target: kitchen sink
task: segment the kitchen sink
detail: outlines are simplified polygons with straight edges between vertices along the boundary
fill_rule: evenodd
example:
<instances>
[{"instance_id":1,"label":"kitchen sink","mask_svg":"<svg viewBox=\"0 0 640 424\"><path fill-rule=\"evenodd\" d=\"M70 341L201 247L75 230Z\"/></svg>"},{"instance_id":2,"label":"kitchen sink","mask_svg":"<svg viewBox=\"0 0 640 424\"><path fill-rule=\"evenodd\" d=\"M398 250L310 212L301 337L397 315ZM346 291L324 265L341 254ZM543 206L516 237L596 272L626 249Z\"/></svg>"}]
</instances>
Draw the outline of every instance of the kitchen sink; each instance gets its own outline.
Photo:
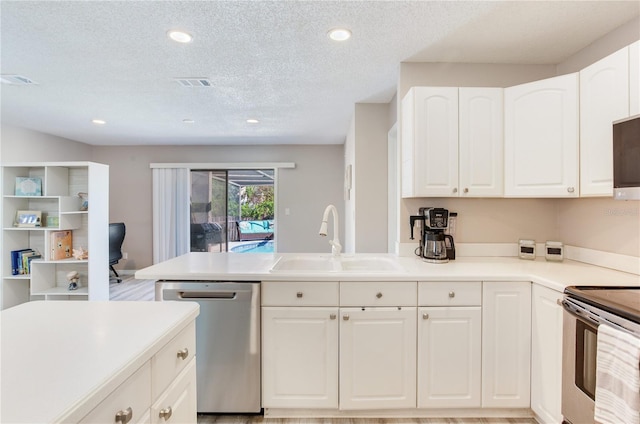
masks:
<instances>
[{"instance_id":1,"label":"kitchen sink","mask_svg":"<svg viewBox=\"0 0 640 424\"><path fill-rule=\"evenodd\" d=\"M358 272L362 273L399 272L404 270L394 261L388 258L375 256L369 257L343 256L339 257L329 256L297 256L295 257L283 257L278 260L269 271L274 272L305 273L340 272Z\"/></svg>"}]
</instances>

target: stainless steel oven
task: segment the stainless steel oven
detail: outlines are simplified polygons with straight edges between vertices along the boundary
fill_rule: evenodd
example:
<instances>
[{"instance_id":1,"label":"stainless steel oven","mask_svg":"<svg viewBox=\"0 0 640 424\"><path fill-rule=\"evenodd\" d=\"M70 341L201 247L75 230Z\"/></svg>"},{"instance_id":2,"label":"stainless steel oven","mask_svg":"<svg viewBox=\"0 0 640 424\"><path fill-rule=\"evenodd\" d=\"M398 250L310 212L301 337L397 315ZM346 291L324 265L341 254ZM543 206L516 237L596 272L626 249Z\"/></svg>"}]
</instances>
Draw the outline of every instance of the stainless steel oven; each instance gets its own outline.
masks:
<instances>
[{"instance_id":1,"label":"stainless steel oven","mask_svg":"<svg viewBox=\"0 0 640 424\"><path fill-rule=\"evenodd\" d=\"M600 325L610 325L640 336L640 287L602 287L588 286L580 287L572 286L565 290L563 322L563 345L562 412L565 422L573 424L594 423L594 418L596 383L596 366L598 329Z\"/></svg>"}]
</instances>

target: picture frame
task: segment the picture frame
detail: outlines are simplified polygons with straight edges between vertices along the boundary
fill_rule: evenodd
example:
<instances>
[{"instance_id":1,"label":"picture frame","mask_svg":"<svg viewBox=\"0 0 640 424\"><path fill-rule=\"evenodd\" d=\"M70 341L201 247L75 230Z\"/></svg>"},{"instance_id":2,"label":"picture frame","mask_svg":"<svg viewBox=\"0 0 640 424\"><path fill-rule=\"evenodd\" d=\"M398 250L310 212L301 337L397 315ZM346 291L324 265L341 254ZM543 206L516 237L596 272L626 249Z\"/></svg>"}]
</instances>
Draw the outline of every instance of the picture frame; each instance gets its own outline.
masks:
<instances>
[{"instance_id":1,"label":"picture frame","mask_svg":"<svg viewBox=\"0 0 640 424\"><path fill-rule=\"evenodd\" d=\"M16 177L15 188L15 196L22 196L29 197L42 196L42 179L38 177Z\"/></svg>"},{"instance_id":2,"label":"picture frame","mask_svg":"<svg viewBox=\"0 0 640 424\"><path fill-rule=\"evenodd\" d=\"M26 210L19 210L16 212L16 216L14 226L21 228L30 228L41 227L42 223L42 211Z\"/></svg>"}]
</instances>

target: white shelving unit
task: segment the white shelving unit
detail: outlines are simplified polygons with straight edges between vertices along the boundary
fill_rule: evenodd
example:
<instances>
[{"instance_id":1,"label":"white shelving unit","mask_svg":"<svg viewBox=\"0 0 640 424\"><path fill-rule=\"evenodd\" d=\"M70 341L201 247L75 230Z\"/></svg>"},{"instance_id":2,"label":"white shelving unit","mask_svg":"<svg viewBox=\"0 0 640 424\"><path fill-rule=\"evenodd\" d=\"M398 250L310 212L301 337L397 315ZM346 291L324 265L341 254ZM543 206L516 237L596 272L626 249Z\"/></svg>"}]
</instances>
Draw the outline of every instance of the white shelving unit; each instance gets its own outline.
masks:
<instances>
[{"instance_id":1,"label":"white shelving unit","mask_svg":"<svg viewBox=\"0 0 640 424\"><path fill-rule=\"evenodd\" d=\"M32 300L109 300L108 237L108 193L109 169L107 165L90 162L50 162L46 163L26 163L4 164L2 168L2 224L3 240L0 264L1 285L0 290L0 305L3 309ZM50 260L50 233L58 230L72 230L72 249L83 248L89 252L88 259L79 261L74 258L59 260ZM11 251L27 248L35 250L42 255L42 259L32 260L31 273L27 275L12 275ZM15 196L16 177L36 177L42 180L42 196ZM20 228L14 225L16 214L20 210L42 211L42 227ZM80 289L69 290L66 276L71 270L80 273ZM89 209L81 211L82 200L77 193L87 193L89 197ZM58 226L47 226L47 217L58 217Z\"/></svg>"}]
</instances>

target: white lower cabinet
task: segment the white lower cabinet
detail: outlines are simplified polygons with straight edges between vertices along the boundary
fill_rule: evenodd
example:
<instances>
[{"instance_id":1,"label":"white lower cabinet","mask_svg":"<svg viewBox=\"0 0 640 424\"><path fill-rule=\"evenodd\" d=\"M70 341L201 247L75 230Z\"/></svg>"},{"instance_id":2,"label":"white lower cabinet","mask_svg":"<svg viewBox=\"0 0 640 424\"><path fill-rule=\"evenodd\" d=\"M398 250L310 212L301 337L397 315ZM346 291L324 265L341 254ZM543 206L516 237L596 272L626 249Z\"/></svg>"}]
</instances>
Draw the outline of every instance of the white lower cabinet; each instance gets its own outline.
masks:
<instances>
[{"instance_id":1,"label":"white lower cabinet","mask_svg":"<svg viewBox=\"0 0 640 424\"><path fill-rule=\"evenodd\" d=\"M357 308L340 308L340 385L340 409L371 409L416 408L416 307L393 307Z\"/></svg>"},{"instance_id":2,"label":"white lower cabinet","mask_svg":"<svg viewBox=\"0 0 640 424\"><path fill-rule=\"evenodd\" d=\"M196 389L195 332L195 324L193 320L189 325L162 347L147 361L121 384L84 418L79 422L88 424L117 422L134 424L162 423L197 424Z\"/></svg>"},{"instance_id":3,"label":"white lower cabinet","mask_svg":"<svg viewBox=\"0 0 640 424\"><path fill-rule=\"evenodd\" d=\"M562 293L537 285L532 285L532 347L531 370L531 408L535 414L538 421L542 423L561 423L563 418L561 413L562 381L562 342L563 308L560 303L563 298Z\"/></svg>"},{"instance_id":4,"label":"white lower cabinet","mask_svg":"<svg viewBox=\"0 0 640 424\"><path fill-rule=\"evenodd\" d=\"M481 379L481 307L423 307L418 309L418 408L481 407L480 387Z\"/></svg>"},{"instance_id":5,"label":"white lower cabinet","mask_svg":"<svg viewBox=\"0 0 640 424\"><path fill-rule=\"evenodd\" d=\"M264 408L338 408L338 307L263 307L262 312L263 338L262 353L263 363L262 402Z\"/></svg>"},{"instance_id":6,"label":"white lower cabinet","mask_svg":"<svg viewBox=\"0 0 640 424\"><path fill-rule=\"evenodd\" d=\"M528 408L530 404L531 321L531 282L484 282L482 306L483 311L482 324L483 341L482 350L482 406L494 408Z\"/></svg>"},{"instance_id":7,"label":"white lower cabinet","mask_svg":"<svg viewBox=\"0 0 640 424\"><path fill-rule=\"evenodd\" d=\"M158 399L151 408L151 424L170 423L174 423L178 424L187 423L197 423L196 370L196 360L191 360L176 379L172 383L169 387Z\"/></svg>"}]
</instances>

